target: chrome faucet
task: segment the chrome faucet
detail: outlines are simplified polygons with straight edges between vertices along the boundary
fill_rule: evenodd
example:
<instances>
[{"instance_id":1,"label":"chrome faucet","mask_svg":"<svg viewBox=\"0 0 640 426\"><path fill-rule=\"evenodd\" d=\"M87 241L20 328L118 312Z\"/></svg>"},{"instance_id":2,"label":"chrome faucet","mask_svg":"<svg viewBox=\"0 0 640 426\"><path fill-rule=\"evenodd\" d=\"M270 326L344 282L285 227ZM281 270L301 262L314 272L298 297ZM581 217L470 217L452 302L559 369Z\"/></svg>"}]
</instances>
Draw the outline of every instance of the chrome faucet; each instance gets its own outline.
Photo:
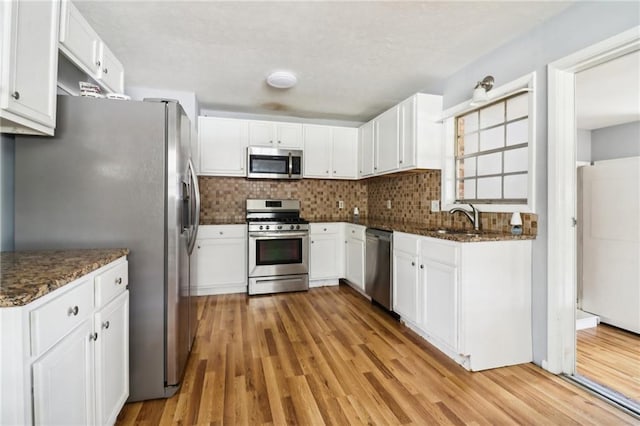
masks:
<instances>
[{"instance_id":1,"label":"chrome faucet","mask_svg":"<svg viewBox=\"0 0 640 426\"><path fill-rule=\"evenodd\" d=\"M471 222L474 228L474 231L479 231L480 227L479 212L475 206L470 203L469 204L472 210L472 213L467 210L460 207L455 207L450 210L449 213L452 214L456 212L460 212L464 214Z\"/></svg>"}]
</instances>

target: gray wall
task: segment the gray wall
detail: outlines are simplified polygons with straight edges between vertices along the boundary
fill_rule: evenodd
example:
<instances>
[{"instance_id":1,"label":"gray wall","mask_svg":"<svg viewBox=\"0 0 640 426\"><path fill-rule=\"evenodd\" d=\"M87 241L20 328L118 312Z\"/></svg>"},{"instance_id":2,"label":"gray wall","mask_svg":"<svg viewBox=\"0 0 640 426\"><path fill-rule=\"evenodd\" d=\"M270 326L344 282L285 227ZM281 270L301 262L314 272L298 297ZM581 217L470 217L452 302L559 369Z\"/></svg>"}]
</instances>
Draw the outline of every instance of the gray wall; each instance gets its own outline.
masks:
<instances>
[{"instance_id":1,"label":"gray wall","mask_svg":"<svg viewBox=\"0 0 640 426\"><path fill-rule=\"evenodd\" d=\"M591 131L591 160L596 161L613 159L640 156L640 121L597 129Z\"/></svg>"},{"instance_id":2,"label":"gray wall","mask_svg":"<svg viewBox=\"0 0 640 426\"><path fill-rule=\"evenodd\" d=\"M592 154L591 139L592 135L591 130L583 129L577 129L577 138L576 157L577 161L591 162Z\"/></svg>"},{"instance_id":3,"label":"gray wall","mask_svg":"<svg viewBox=\"0 0 640 426\"><path fill-rule=\"evenodd\" d=\"M0 134L0 251L9 251L13 250L14 244L14 162L15 154L14 139L12 135Z\"/></svg>"},{"instance_id":4,"label":"gray wall","mask_svg":"<svg viewBox=\"0 0 640 426\"><path fill-rule=\"evenodd\" d=\"M547 356L547 160L547 64L640 24L640 3L636 2L579 2L528 33L498 48L454 74L444 82L443 92L445 108L451 107L470 98L475 83L486 75L494 75L497 87L536 70L537 75L536 88L536 192L538 221L538 236L533 245L532 297L533 303L533 335L534 361L540 365Z\"/></svg>"}]
</instances>

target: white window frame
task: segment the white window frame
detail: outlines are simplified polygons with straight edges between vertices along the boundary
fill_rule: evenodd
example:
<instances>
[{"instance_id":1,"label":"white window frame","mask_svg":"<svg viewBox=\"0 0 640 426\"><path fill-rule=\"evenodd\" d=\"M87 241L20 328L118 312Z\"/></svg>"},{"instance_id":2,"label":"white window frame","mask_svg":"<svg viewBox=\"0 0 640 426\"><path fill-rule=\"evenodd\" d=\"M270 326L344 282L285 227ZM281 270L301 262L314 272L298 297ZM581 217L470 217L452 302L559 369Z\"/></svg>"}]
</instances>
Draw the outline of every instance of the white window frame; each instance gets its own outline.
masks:
<instances>
[{"instance_id":1,"label":"white window frame","mask_svg":"<svg viewBox=\"0 0 640 426\"><path fill-rule=\"evenodd\" d=\"M529 91L529 128L527 204L517 204L477 203L478 209L484 212L512 212L535 213L535 183L536 123L536 94L535 89L536 73L533 72L489 91L489 103L505 98L519 92ZM444 132L443 167L441 175L442 198L441 202L443 210L448 210L461 204L456 204L455 157L456 134L455 129L455 118L478 108L479 107L470 105L471 99L444 111L443 116Z\"/></svg>"}]
</instances>

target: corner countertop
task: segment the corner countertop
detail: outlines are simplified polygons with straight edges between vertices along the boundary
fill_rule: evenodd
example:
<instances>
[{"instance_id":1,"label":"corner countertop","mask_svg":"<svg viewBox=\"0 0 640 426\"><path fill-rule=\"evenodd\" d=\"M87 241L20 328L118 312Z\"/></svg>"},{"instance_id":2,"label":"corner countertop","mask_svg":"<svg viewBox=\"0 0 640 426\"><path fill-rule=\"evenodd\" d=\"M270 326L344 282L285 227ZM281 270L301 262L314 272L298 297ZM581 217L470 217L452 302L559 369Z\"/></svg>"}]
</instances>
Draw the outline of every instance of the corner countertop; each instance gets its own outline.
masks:
<instances>
[{"instance_id":1,"label":"corner countertop","mask_svg":"<svg viewBox=\"0 0 640 426\"><path fill-rule=\"evenodd\" d=\"M376 228L389 231L401 232L458 242L475 242L498 241L521 240L532 240L537 237L534 235L514 235L509 233L486 231L482 231L476 234L456 233L451 233L443 234L438 232L437 228L429 228L423 224L407 222L398 222L375 219L364 218L360 218L357 223L352 221L336 218L321 217L310 221L312 223L322 223L339 222L352 223L371 228Z\"/></svg>"},{"instance_id":2,"label":"corner countertop","mask_svg":"<svg viewBox=\"0 0 640 426\"><path fill-rule=\"evenodd\" d=\"M119 248L115 249L88 249L0 252L0 307L15 307L25 305L55 290L120 258L129 254L129 249Z\"/></svg>"}]
</instances>

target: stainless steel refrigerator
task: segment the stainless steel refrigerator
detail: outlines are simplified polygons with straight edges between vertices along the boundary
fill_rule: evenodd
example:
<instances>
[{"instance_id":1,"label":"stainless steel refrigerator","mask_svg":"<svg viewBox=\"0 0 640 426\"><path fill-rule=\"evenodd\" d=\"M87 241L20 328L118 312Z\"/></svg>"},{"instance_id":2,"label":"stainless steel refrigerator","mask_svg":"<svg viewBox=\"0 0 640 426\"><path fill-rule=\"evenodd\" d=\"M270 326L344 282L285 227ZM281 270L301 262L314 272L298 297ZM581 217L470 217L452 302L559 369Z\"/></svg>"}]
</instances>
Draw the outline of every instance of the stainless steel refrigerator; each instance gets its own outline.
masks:
<instances>
[{"instance_id":1,"label":"stainless steel refrigerator","mask_svg":"<svg viewBox=\"0 0 640 426\"><path fill-rule=\"evenodd\" d=\"M179 388L195 334L196 322L195 300L191 296L189 258L197 235L199 204L198 184L190 157L190 123L181 106L175 101L126 101L58 96L57 123L54 137L21 136L16 138L15 189L15 250L63 248L129 247L130 333L130 401L169 397Z\"/></svg>"}]
</instances>

